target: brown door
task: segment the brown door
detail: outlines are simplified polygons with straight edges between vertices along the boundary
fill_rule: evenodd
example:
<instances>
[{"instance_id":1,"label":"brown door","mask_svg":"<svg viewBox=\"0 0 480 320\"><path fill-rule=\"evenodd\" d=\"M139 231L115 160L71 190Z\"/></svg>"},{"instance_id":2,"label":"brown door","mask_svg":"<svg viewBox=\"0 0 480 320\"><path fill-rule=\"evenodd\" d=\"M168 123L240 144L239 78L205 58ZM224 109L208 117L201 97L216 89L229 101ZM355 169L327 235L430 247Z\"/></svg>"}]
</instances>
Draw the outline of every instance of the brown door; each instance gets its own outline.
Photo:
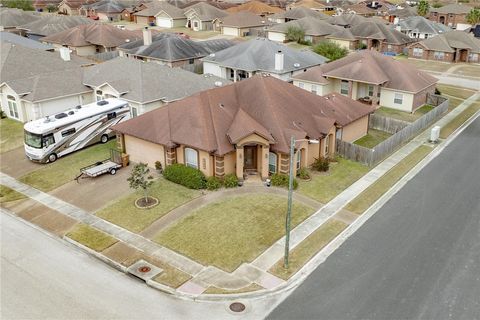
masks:
<instances>
[{"instance_id":1,"label":"brown door","mask_svg":"<svg viewBox=\"0 0 480 320\"><path fill-rule=\"evenodd\" d=\"M244 169L257 169L256 152L257 147L255 146L245 146L244 149Z\"/></svg>"}]
</instances>

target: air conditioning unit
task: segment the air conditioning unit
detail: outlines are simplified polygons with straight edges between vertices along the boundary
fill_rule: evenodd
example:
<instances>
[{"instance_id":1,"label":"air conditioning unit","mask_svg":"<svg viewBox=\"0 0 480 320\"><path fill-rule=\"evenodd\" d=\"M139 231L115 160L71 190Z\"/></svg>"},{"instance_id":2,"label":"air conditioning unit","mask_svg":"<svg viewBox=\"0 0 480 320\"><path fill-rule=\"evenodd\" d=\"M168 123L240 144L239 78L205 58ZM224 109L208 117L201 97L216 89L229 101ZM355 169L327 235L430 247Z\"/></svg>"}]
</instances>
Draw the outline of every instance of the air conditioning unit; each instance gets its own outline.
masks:
<instances>
[{"instance_id":1,"label":"air conditioning unit","mask_svg":"<svg viewBox=\"0 0 480 320\"><path fill-rule=\"evenodd\" d=\"M429 141L432 143L437 143L439 139L440 131L440 126L434 126L431 130L430 137Z\"/></svg>"}]
</instances>

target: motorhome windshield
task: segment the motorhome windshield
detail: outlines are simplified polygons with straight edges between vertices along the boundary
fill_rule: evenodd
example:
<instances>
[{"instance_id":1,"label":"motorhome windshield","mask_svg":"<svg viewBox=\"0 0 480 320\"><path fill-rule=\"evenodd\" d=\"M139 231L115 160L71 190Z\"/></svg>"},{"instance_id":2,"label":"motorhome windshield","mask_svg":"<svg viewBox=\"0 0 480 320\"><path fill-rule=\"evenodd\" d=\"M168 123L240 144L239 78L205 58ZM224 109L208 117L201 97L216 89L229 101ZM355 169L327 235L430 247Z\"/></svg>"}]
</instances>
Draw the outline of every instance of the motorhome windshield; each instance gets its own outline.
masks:
<instances>
[{"instance_id":1,"label":"motorhome windshield","mask_svg":"<svg viewBox=\"0 0 480 320\"><path fill-rule=\"evenodd\" d=\"M26 131L24 131L25 140L25 144L33 148L37 148L38 149L42 148L42 135L38 134L36 134Z\"/></svg>"}]
</instances>

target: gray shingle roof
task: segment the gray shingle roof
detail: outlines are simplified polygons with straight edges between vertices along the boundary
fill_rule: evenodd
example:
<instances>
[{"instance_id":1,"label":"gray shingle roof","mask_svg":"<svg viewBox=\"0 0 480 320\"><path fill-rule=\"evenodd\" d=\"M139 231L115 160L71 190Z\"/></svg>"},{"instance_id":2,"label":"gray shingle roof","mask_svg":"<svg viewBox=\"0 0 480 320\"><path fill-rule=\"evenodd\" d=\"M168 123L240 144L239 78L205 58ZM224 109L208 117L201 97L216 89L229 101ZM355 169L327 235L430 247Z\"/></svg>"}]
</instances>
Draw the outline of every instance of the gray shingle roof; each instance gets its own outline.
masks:
<instances>
[{"instance_id":1,"label":"gray shingle roof","mask_svg":"<svg viewBox=\"0 0 480 320\"><path fill-rule=\"evenodd\" d=\"M267 26L272 24L267 18L259 17L261 16L245 11L233 13L225 17L218 19L221 21L221 25L225 27L235 27L239 28L241 27L245 28L246 27L250 27Z\"/></svg>"},{"instance_id":2,"label":"gray shingle roof","mask_svg":"<svg viewBox=\"0 0 480 320\"><path fill-rule=\"evenodd\" d=\"M84 76L84 84L93 87L99 86L107 83L120 92L126 92L120 97L127 100L140 103L144 103L162 100L169 102L189 96L197 92L215 87L218 82L225 84L230 83L227 80L208 75L200 75L189 72L179 68L171 68L155 63L150 63L137 60L120 57L85 69Z\"/></svg>"},{"instance_id":3,"label":"gray shingle roof","mask_svg":"<svg viewBox=\"0 0 480 320\"><path fill-rule=\"evenodd\" d=\"M278 74L299 70L325 63L327 60L326 58L310 51L305 51L297 50L267 39L261 38L256 38L236 45L227 49L217 52L202 59L203 61L215 63L221 66L250 71L257 71ZM280 72L275 69L275 54L280 50L284 55L284 69Z\"/></svg>"},{"instance_id":4,"label":"gray shingle roof","mask_svg":"<svg viewBox=\"0 0 480 320\"><path fill-rule=\"evenodd\" d=\"M445 14L450 14L448 13L457 14L465 14L471 11L472 7L467 5L461 4L448 4L450 5L446 5L439 8L430 8L430 12L435 12Z\"/></svg>"},{"instance_id":5,"label":"gray shingle roof","mask_svg":"<svg viewBox=\"0 0 480 320\"><path fill-rule=\"evenodd\" d=\"M86 17L78 16L52 15L45 15L47 16L42 16L42 18L32 22L25 24L20 27L22 29L26 29L28 34L32 34L44 36L49 36L80 25L90 24L94 22Z\"/></svg>"},{"instance_id":6,"label":"gray shingle roof","mask_svg":"<svg viewBox=\"0 0 480 320\"><path fill-rule=\"evenodd\" d=\"M185 8L185 14L187 14L187 16L190 11L195 12L199 19L203 21L211 21L217 18L221 18L226 16L229 14L228 13L213 6L204 2L200 2Z\"/></svg>"},{"instance_id":7,"label":"gray shingle roof","mask_svg":"<svg viewBox=\"0 0 480 320\"><path fill-rule=\"evenodd\" d=\"M366 21L366 18L360 15L350 14L345 14L337 16L333 16L326 20L328 22L334 25L337 25L345 27L348 26L353 26L365 21Z\"/></svg>"},{"instance_id":8,"label":"gray shingle roof","mask_svg":"<svg viewBox=\"0 0 480 320\"><path fill-rule=\"evenodd\" d=\"M385 43L400 45L409 43L414 41L406 35L396 30L391 26L385 25L381 23L366 21L357 25L353 28L351 28L351 32L355 37L362 38L369 38L381 40L387 42Z\"/></svg>"},{"instance_id":9,"label":"gray shingle roof","mask_svg":"<svg viewBox=\"0 0 480 320\"><path fill-rule=\"evenodd\" d=\"M32 12L26 12L22 10L10 8L0 8L0 26L7 28L12 28L17 27L30 22L40 19L41 17L40 15Z\"/></svg>"},{"instance_id":10,"label":"gray shingle roof","mask_svg":"<svg viewBox=\"0 0 480 320\"><path fill-rule=\"evenodd\" d=\"M320 12L303 7L297 7L287 11L270 16L271 19L281 19L283 18L292 20L296 20L307 17L311 17L313 18L325 20L329 18L330 18L330 16Z\"/></svg>"},{"instance_id":11,"label":"gray shingle roof","mask_svg":"<svg viewBox=\"0 0 480 320\"><path fill-rule=\"evenodd\" d=\"M156 16L162 12L164 12L173 19L185 19L184 10L179 8L165 1L160 1L162 2L153 2L148 8L138 12L133 15L149 17L152 16Z\"/></svg>"},{"instance_id":12,"label":"gray shingle roof","mask_svg":"<svg viewBox=\"0 0 480 320\"><path fill-rule=\"evenodd\" d=\"M475 38L472 34L467 33L463 31L454 30L449 32L442 34L436 36L419 42L421 45L430 50L449 52L455 52L455 49L470 49L472 53L480 53L480 39Z\"/></svg>"},{"instance_id":13,"label":"gray shingle roof","mask_svg":"<svg viewBox=\"0 0 480 320\"><path fill-rule=\"evenodd\" d=\"M13 44L19 45L33 49L46 50L51 50L55 49L52 46L44 44L40 42L32 40L28 38L20 36L16 34L8 32L0 32L0 41L3 42L7 42Z\"/></svg>"},{"instance_id":14,"label":"gray shingle roof","mask_svg":"<svg viewBox=\"0 0 480 320\"><path fill-rule=\"evenodd\" d=\"M341 31L341 27L333 25L325 21L310 17L307 17L296 20L293 20L285 23L274 25L267 30L276 32L287 33L288 27L296 27L300 28L304 30L306 35L316 36L320 36L329 35Z\"/></svg>"},{"instance_id":15,"label":"gray shingle roof","mask_svg":"<svg viewBox=\"0 0 480 320\"><path fill-rule=\"evenodd\" d=\"M446 32L451 31L451 28L443 24L437 23L420 16L413 16L415 17L410 17L400 21L398 25L400 26L402 31L405 30L416 32L418 33L435 34L445 33Z\"/></svg>"}]
</instances>

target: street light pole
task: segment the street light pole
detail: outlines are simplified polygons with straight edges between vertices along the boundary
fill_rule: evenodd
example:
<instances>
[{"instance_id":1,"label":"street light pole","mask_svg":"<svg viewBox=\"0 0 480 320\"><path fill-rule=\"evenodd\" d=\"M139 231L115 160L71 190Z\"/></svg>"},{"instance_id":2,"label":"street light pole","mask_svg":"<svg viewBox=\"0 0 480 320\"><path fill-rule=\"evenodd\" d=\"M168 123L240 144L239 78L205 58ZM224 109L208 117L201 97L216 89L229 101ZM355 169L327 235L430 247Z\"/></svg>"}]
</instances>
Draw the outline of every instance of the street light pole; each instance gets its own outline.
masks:
<instances>
[{"instance_id":1,"label":"street light pole","mask_svg":"<svg viewBox=\"0 0 480 320\"><path fill-rule=\"evenodd\" d=\"M289 261L289 245L290 239L291 217L292 206L293 184L293 175L294 153L295 139L292 135L291 139L290 152L290 159L289 178L288 201L286 220L286 231L285 244L284 267L286 269L288 269Z\"/></svg>"}]
</instances>

